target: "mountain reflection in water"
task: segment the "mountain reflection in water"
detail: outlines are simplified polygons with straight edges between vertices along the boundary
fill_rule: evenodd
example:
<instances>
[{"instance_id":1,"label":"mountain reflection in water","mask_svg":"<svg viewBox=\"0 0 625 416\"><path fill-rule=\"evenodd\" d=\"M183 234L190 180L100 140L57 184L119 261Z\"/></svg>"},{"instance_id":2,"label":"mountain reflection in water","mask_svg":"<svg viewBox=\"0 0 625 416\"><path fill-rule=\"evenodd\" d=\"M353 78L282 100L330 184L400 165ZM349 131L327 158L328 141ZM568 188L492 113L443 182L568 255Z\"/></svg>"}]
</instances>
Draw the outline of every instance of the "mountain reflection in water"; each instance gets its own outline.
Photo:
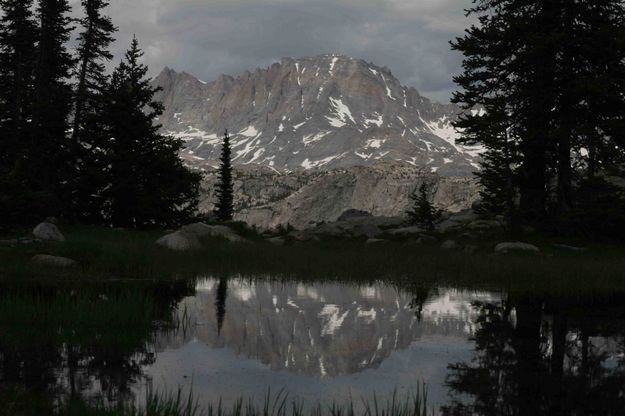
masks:
<instances>
[{"instance_id":1,"label":"mountain reflection in water","mask_svg":"<svg viewBox=\"0 0 625 416\"><path fill-rule=\"evenodd\" d=\"M212 348L227 348L243 358L253 359L267 365L274 371L286 371L327 378L356 373L371 368L376 368L396 350L404 350L421 338L436 335L465 340L474 332L477 313L470 305L471 301L496 301L497 297L488 293L466 293L452 289L432 292L432 296L424 302L420 316L415 313L414 296L383 284L365 287L331 284L318 284L313 286L295 283L279 283L232 280L228 282L227 298L220 301L220 294L224 292L223 281L207 280L198 284L196 296L183 300L181 307L190 318L192 325L186 333L178 333L175 338L168 337L158 340L162 349L178 348L192 340L202 343ZM218 328L222 319L224 327Z\"/></svg>"},{"instance_id":2,"label":"mountain reflection in water","mask_svg":"<svg viewBox=\"0 0 625 416\"><path fill-rule=\"evenodd\" d=\"M108 402L142 400L146 389L192 388L201 405L221 399L226 406L241 396L262 399L270 386L275 393L283 387L290 397L303 399L308 403L323 403L390 394L396 388L401 394L423 382L428 384L428 403L445 415L622 415L625 408L625 294L582 296L480 292L449 288L400 288L386 284L308 283L222 278L136 288L113 287L104 296L97 287L80 295L55 289L23 288L0 297L0 398L3 386L17 386L52 401L74 395L103 398Z\"/></svg>"}]
</instances>

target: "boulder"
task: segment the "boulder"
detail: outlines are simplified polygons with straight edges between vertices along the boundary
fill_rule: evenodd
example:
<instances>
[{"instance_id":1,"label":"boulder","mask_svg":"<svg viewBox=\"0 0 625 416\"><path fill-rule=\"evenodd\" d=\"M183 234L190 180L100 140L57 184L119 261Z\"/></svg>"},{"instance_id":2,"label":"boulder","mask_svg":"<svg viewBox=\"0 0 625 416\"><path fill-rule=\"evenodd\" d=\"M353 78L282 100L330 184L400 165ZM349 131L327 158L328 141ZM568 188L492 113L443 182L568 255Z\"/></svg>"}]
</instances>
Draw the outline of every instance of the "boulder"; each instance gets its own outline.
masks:
<instances>
[{"instance_id":1,"label":"boulder","mask_svg":"<svg viewBox=\"0 0 625 416\"><path fill-rule=\"evenodd\" d=\"M459 230L463 227L463 224L459 222L449 219L448 219L436 225L436 230L441 233L446 233Z\"/></svg>"},{"instance_id":2,"label":"boulder","mask_svg":"<svg viewBox=\"0 0 625 416\"><path fill-rule=\"evenodd\" d=\"M454 240L448 240L444 242L443 242L440 248L442 249L440 250L455 250L459 248L459 247L458 243Z\"/></svg>"},{"instance_id":3,"label":"boulder","mask_svg":"<svg viewBox=\"0 0 625 416\"><path fill-rule=\"evenodd\" d=\"M477 220L468 224L467 228L474 231L481 231L479 232L491 231L502 230L503 226L501 222L497 220Z\"/></svg>"},{"instance_id":4,"label":"boulder","mask_svg":"<svg viewBox=\"0 0 625 416\"><path fill-rule=\"evenodd\" d=\"M421 234L425 232L425 230L418 226L410 226L408 227L403 227L395 229L390 230L389 229L388 234L395 236L403 237L416 236Z\"/></svg>"},{"instance_id":5,"label":"boulder","mask_svg":"<svg viewBox=\"0 0 625 416\"><path fill-rule=\"evenodd\" d=\"M368 245L376 244L385 243L388 241L383 239L381 239L371 238L367 240L366 243Z\"/></svg>"},{"instance_id":6,"label":"boulder","mask_svg":"<svg viewBox=\"0 0 625 416\"><path fill-rule=\"evenodd\" d=\"M449 216L448 220L455 222L462 223L469 223L475 221L479 219L478 215L471 209L467 209L459 212L458 213L454 213Z\"/></svg>"},{"instance_id":7,"label":"boulder","mask_svg":"<svg viewBox=\"0 0 625 416\"><path fill-rule=\"evenodd\" d=\"M208 238L221 238L231 242L246 242L247 240L238 235L235 231L228 227L223 225L209 225L202 223L196 223L184 226L179 230L182 234L194 237L197 239Z\"/></svg>"},{"instance_id":8,"label":"boulder","mask_svg":"<svg viewBox=\"0 0 625 416\"><path fill-rule=\"evenodd\" d=\"M187 251L200 249L201 245L197 237L191 234L187 234L180 231L176 231L176 232L166 235L156 241L156 244L175 251Z\"/></svg>"},{"instance_id":9,"label":"boulder","mask_svg":"<svg viewBox=\"0 0 625 416\"><path fill-rule=\"evenodd\" d=\"M530 253L540 253L540 249L536 246L531 244L520 242L505 242L498 244L495 248L495 253L504 254L513 251L525 252Z\"/></svg>"},{"instance_id":10,"label":"boulder","mask_svg":"<svg viewBox=\"0 0 625 416\"><path fill-rule=\"evenodd\" d=\"M65 238L64 236L55 224L47 222L43 222L35 227L33 231L33 235L40 240L49 241L64 242Z\"/></svg>"},{"instance_id":11,"label":"boulder","mask_svg":"<svg viewBox=\"0 0 625 416\"><path fill-rule=\"evenodd\" d=\"M35 255L32 259L33 262L43 265L58 267L72 267L77 265L76 261L68 258L48 255L41 254L39 255Z\"/></svg>"},{"instance_id":12,"label":"boulder","mask_svg":"<svg viewBox=\"0 0 625 416\"><path fill-rule=\"evenodd\" d=\"M372 217L372 214L366 211L359 210L355 209L349 209L341 214L337 220L338 222L345 221L362 218Z\"/></svg>"},{"instance_id":13,"label":"boulder","mask_svg":"<svg viewBox=\"0 0 625 416\"><path fill-rule=\"evenodd\" d=\"M300 242L319 241L320 240L318 236L313 234L309 231L291 231L287 236L287 237L295 241Z\"/></svg>"},{"instance_id":14,"label":"boulder","mask_svg":"<svg viewBox=\"0 0 625 416\"><path fill-rule=\"evenodd\" d=\"M198 238L202 238L207 237L212 235L213 231L213 227L208 225L204 223L199 222L191 224L181 227L180 230L181 232L188 235L193 235Z\"/></svg>"},{"instance_id":15,"label":"boulder","mask_svg":"<svg viewBox=\"0 0 625 416\"><path fill-rule=\"evenodd\" d=\"M0 240L0 247L14 247L18 244L18 240L14 239L9 239L11 240Z\"/></svg>"},{"instance_id":16,"label":"boulder","mask_svg":"<svg viewBox=\"0 0 625 416\"><path fill-rule=\"evenodd\" d=\"M286 242L284 238L282 237L273 237L265 240L266 241L271 244L279 246L281 246L285 245Z\"/></svg>"}]
</instances>

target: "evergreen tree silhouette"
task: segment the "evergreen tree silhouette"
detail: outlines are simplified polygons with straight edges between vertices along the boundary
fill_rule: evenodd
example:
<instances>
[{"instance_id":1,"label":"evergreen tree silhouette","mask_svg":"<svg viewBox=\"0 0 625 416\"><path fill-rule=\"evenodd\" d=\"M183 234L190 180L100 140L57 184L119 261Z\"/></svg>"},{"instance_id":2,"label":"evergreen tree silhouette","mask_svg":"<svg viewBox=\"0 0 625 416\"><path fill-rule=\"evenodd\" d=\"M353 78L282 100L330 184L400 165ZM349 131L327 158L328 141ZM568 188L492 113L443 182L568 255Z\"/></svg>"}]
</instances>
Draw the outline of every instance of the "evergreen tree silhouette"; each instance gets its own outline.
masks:
<instances>
[{"instance_id":1,"label":"evergreen tree silhouette","mask_svg":"<svg viewBox=\"0 0 625 416\"><path fill-rule=\"evenodd\" d=\"M159 133L160 126L155 121L162 114L163 106L160 102L155 102L153 98L158 89L150 85L150 79L146 77L148 68L140 62L142 55L137 39L134 37L123 61L114 72L109 86L103 115L104 133L108 140L105 146L107 186L100 192L105 208L103 221L116 226L133 227L143 227L175 225L187 220L197 209L200 175L185 167L178 155L183 145L182 141Z\"/></svg>"},{"instance_id":2,"label":"evergreen tree silhouette","mask_svg":"<svg viewBox=\"0 0 625 416\"><path fill-rule=\"evenodd\" d=\"M85 115L99 110L99 104L102 100L102 96L107 84L107 77L105 73L105 62L112 60L112 55L108 49L113 40L112 34L117 31L110 18L102 14L104 8L108 7L109 3L105 0L82 0L81 4L86 15L79 21L83 31L79 37L79 44L77 51L79 66L76 72L77 84L75 96L73 128L72 136L73 140L78 141L83 140Z\"/></svg>"},{"instance_id":3,"label":"evergreen tree silhouette","mask_svg":"<svg viewBox=\"0 0 625 416\"><path fill-rule=\"evenodd\" d=\"M109 81L105 71L105 63L113 58L108 49L113 39L112 35L116 30L110 18L102 14L109 3L104 0L81 0L85 15L79 22L83 30L78 39L79 43L77 50L79 64L75 74L77 82L74 104L74 113L72 137L73 151L78 160L76 177L74 181L72 200L72 215L75 220L89 223L98 222L103 201L97 191L106 185L102 172L106 170L105 159L102 149L106 148L107 137L102 134L104 130L102 116L104 112L106 89Z\"/></svg>"},{"instance_id":4,"label":"evergreen tree silhouette","mask_svg":"<svg viewBox=\"0 0 625 416\"><path fill-rule=\"evenodd\" d=\"M427 183L423 182L417 190L414 191L410 198L413 202L413 206L409 212L407 213L410 219L411 223L424 227L426 230L431 231L435 229L436 224L440 219L442 215L442 211L434 207L430 200L430 188Z\"/></svg>"},{"instance_id":5,"label":"evergreen tree silhouette","mask_svg":"<svg viewBox=\"0 0 625 416\"><path fill-rule=\"evenodd\" d=\"M49 213L56 215L63 214L70 196L70 180L75 174L75 160L71 153L67 136L69 128L69 115L71 110L73 90L70 81L75 62L67 46L73 28L70 13L71 9L67 0L41 0L37 9L37 16L40 22L39 35L36 53L36 66L33 113L31 127L31 133L33 149L30 153L28 170L33 182L47 194L47 208Z\"/></svg>"},{"instance_id":6,"label":"evergreen tree silhouette","mask_svg":"<svg viewBox=\"0 0 625 416\"><path fill-rule=\"evenodd\" d=\"M230 139L227 129L224 135L220 160L219 177L216 193L217 197L216 212L217 218L221 221L229 221L233 219L233 177L232 179L231 148Z\"/></svg>"},{"instance_id":7,"label":"evergreen tree silhouette","mask_svg":"<svg viewBox=\"0 0 625 416\"><path fill-rule=\"evenodd\" d=\"M542 222L550 215L563 215L575 204L574 185L578 176L595 174L598 170L615 169L625 160L622 150L625 125L622 115L625 110L625 6L621 0L578 1L550 0L476 0L467 13L478 18L478 23L470 28L465 36L452 42L452 47L464 54L464 72L454 79L462 90L454 94L453 102L460 104L467 112L455 125L464 132L461 143L483 145L486 149L482 171L479 175L488 205L512 219L511 200L520 217L527 222Z\"/></svg>"},{"instance_id":8,"label":"evergreen tree silhouette","mask_svg":"<svg viewBox=\"0 0 625 416\"><path fill-rule=\"evenodd\" d=\"M32 192L32 185L28 180L28 161L34 149L30 132L30 122L32 115L34 94L35 56L38 31L32 10L33 0L7 0L0 3L0 112L2 116L0 120L0 225L13 226L36 221L41 214L42 208L37 206L38 199L41 206L43 201Z\"/></svg>"}]
</instances>

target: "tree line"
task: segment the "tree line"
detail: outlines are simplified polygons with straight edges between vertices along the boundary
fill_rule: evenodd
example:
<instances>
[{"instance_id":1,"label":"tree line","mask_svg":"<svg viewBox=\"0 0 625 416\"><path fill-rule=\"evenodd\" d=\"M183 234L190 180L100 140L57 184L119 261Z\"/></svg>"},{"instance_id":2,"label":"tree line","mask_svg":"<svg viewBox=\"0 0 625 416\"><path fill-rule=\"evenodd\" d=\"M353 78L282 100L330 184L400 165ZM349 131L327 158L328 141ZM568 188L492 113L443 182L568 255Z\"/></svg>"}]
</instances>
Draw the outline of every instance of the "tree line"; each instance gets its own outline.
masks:
<instances>
[{"instance_id":1,"label":"tree line","mask_svg":"<svg viewBox=\"0 0 625 416\"><path fill-rule=\"evenodd\" d=\"M163 105L153 100L158 89L151 86L137 38L133 38L124 58L111 73L107 73L107 64L113 57L109 49L117 29L105 12L108 0L82 0L83 17L77 20L70 17L71 8L67 0L1 0L0 8L0 224L7 227L30 224L49 216L59 216L68 221L111 226L144 227L179 223L196 212L200 175L186 168L178 156L183 142L160 133L156 121L163 111ZM79 33L75 49L69 47L72 34L77 28Z\"/></svg>"},{"instance_id":2,"label":"tree line","mask_svg":"<svg viewBox=\"0 0 625 416\"><path fill-rule=\"evenodd\" d=\"M460 89L452 100L468 111L455 125L463 131L463 143L485 147L481 171L478 175L482 185L483 210L504 215L513 230L527 225L554 228L559 232L578 232L618 237L625 229L625 205L621 188L615 187L615 178L621 177L625 159L625 2L617 0L474 0L467 13L478 21L452 43L452 48L464 54L463 72L454 78Z\"/></svg>"}]
</instances>

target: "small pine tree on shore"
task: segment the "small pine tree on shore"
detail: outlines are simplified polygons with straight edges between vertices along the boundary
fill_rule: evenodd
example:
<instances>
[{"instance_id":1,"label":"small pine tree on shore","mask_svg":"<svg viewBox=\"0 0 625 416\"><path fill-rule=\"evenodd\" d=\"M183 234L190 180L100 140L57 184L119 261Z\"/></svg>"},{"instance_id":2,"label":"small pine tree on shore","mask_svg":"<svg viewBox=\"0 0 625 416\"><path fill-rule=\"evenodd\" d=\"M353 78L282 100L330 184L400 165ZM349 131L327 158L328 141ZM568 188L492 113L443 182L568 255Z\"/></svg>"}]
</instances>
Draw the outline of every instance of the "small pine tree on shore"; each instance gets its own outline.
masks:
<instances>
[{"instance_id":1,"label":"small pine tree on shore","mask_svg":"<svg viewBox=\"0 0 625 416\"><path fill-rule=\"evenodd\" d=\"M221 221L231 221L233 218L233 187L232 172L231 153L232 153L229 134L226 129L224 136L220 161L221 161L219 172L219 180L216 191L217 197L217 202L215 211L217 218Z\"/></svg>"},{"instance_id":2,"label":"small pine tree on shore","mask_svg":"<svg viewBox=\"0 0 625 416\"><path fill-rule=\"evenodd\" d=\"M428 231L434 230L436 223L442 218L442 210L436 208L430 201L429 194L430 188L428 184L424 182L420 186L419 188L414 191L410 198L413 202L413 207L407 212L411 223L422 227Z\"/></svg>"}]
</instances>

